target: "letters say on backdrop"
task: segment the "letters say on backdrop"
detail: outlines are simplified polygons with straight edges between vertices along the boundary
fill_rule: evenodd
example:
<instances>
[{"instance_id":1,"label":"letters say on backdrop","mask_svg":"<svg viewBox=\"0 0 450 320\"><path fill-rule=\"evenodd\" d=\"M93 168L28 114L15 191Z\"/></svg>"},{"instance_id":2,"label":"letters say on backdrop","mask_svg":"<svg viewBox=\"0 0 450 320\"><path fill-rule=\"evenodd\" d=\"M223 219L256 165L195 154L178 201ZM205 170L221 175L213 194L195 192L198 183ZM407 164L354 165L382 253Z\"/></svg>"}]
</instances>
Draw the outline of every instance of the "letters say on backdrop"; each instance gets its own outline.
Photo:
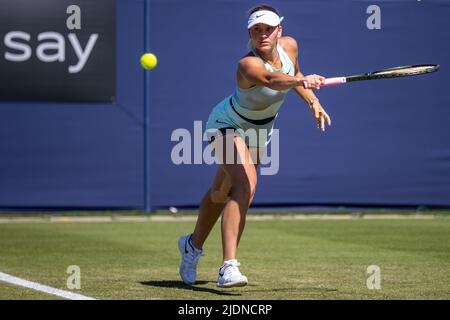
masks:
<instances>
[{"instance_id":1,"label":"letters say on backdrop","mask_svg":"<svg viewBox=\"0 0 450 320\"><path fill-rule=\"evenodd\" d=\"M9 3L0 13L0 83L0 100L56 101L81 102L111 102L115 98L115 1L105 0L79 0L75 6L70 0L3 0Z\"/></svg>"}]
</instances>

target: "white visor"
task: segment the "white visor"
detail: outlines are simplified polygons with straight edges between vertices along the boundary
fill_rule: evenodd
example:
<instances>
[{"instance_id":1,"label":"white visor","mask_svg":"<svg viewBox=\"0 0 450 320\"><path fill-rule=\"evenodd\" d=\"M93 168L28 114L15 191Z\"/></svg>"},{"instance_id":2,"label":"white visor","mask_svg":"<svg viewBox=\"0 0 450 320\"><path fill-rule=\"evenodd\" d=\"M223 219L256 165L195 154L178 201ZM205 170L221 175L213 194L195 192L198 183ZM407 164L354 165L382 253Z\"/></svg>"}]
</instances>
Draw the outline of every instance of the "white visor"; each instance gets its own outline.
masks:
<instances>
[{"instance_id":1,"label":"white visor","mask_svg":"<svg viewBox=\"0 0 450 320\"><path fill-rule=\"evenodd\" d=\"M261 10L255 12L251 14L248 20L248 29L249 29L253 26L259 23L262 23L271 26L278 26L284 18L285 17L280 17L275 13L271 11L267 10Z\"/></svg>"}]
</instances>

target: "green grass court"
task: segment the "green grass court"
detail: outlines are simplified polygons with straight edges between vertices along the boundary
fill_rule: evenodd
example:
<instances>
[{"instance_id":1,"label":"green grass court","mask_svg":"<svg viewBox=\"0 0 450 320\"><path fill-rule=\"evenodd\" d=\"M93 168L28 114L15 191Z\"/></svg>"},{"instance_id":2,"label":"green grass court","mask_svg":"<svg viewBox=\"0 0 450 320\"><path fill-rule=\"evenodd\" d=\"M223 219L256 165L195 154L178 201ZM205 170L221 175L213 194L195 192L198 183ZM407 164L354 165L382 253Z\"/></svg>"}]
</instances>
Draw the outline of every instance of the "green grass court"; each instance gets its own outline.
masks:
<instances>
[{"instance_id":1,"label":"green grass court","mask_svg":"<svg viewBox=\"0 0 450 320\"><path fill-rule=\"evenodd\" d=\"M0 272L68 291L66 284L68 275L65 271L69 265L78 265L81 269L81 289L74 292L99 299L381 299L450 299L450 219L443 217L429 220L399 219L366 220L362 219L340 220L286 220L248 221L242 240L238 259L241 263L241 270L249 279L249 286L242 288L228 289L217 289L215 285L221 254L220 231L217 224L205 246L206 255L201 259L199 267L199 283L192 287L182 284L178 275L179 255L176 242L180 235L190 232L194 225L194 221L158 222L76 222L0 223ZM61 299L55 296L0 282L0 299ZM365 283L369 276L366 272L368 265L378 265L381 270L381 290L369 290Z\"/></svg>"}]
</instances>

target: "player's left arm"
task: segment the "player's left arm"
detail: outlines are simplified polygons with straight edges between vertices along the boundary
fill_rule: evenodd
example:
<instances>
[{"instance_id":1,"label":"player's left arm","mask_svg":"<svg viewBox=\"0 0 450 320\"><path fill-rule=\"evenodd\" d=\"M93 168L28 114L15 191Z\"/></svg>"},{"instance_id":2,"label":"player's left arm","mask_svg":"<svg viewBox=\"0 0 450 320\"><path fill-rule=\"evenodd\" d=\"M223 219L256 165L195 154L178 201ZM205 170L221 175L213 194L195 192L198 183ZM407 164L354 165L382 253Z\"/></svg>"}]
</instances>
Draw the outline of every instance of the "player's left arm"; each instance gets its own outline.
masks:
<instances>
[{"instance_id":1,"label":"player's left arm","mask_svg":"<svg viewBox=\"0 0 450 320\"><path fill-rule=\"evenodd\" d=\"M317 125L317 127L323 131L325 131L325 123L326 121L330 127L331 125L331 120L329 116L320 103L319 99L317 97L311 89L305 89L302 85L293 88L294 91L307 103L310 108L310 110L315 118ZM295 68L295 76L298 77L304 78L304 76L299 69L298 56L298 45L295 39L291 37L283 37L283 46L289 55L291 57L295 57L295 61L293 61Z\"/></svg>"}]
</instances>

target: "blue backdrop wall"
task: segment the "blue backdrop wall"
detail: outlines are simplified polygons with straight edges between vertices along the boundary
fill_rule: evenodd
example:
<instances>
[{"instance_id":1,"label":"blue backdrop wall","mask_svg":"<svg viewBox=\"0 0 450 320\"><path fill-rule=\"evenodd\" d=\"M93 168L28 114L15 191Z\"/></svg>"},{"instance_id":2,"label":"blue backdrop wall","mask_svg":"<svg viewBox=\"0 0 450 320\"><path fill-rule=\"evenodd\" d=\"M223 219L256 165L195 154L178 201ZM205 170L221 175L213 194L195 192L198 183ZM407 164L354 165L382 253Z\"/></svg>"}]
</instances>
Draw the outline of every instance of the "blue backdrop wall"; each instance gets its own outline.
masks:
<instances>
[{"instance_id":1,"label":"blue backdrop wall","mask_svg":"<svg viewBox=\"0 0 450 320\"><path fill-rule=\"evenodd\" d=\"M0 208L42 207L119 208L144 208L144 95L148 93L149 127L149 200L153 209L171 206L196 206L212 181L216 166L202 165L175 165L170 154L176 142L170 140L173 130L184 128L194 134L194 120L203 121L203 128L211 108L234 90L237 61L247 52L246 12L256 1L198 1L150 0L149 33L145 33L144 0L117 0L116 16L116 101L111 104L101 104L0 102ZM442 70L434 74L400 79L363 82L321 89L317 94L333 121L333 125L324 133L318 132L306 105L292 91L281 110L275 126L280 129L280 165L277 175L260 176L254 205L318 205L450 206L450 130L447 122L450 117L450 97L446 93L450 72L446 64L450 61L450 3L446 1L269 1L284 14L283 33L298 40L300 69L305 74L317 73L326 76L348 75L401 65L439 63ZM160 60L156 69L147 72L149 83L144 87L144 72L139 65L139 57L145 50L145 41ZM369 30L366 25L368 5L378 5L381 10L381 30Z\"/></svg>"}]
</instances>

